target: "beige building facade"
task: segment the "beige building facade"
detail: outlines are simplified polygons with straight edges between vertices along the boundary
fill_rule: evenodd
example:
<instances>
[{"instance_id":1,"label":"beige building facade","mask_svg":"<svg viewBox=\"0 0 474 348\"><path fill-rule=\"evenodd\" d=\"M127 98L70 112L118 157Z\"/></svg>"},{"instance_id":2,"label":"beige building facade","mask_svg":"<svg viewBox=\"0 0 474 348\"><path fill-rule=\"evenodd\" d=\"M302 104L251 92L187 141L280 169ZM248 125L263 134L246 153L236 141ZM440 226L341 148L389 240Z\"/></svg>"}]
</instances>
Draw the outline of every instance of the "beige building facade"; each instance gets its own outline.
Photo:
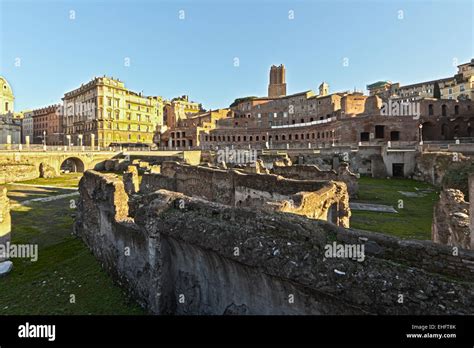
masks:
<instances>
[{"instance_id":1,"label":"beige building facade","mask_svg":"<svg viewBox=\"0 0 474 348\"><path fill-rule=\"evenodd\" d=\"M146 145L152 145L154 133L158 126L163 124L163 110L164 100L158 96L145 96L127 89L121 80L103 76L95 78L91 81L72 91L66 93L63 98L63 125L66 145L80 145L105 147L119 145L131 146L135 144Z\"/></svg>"}]
</instances>

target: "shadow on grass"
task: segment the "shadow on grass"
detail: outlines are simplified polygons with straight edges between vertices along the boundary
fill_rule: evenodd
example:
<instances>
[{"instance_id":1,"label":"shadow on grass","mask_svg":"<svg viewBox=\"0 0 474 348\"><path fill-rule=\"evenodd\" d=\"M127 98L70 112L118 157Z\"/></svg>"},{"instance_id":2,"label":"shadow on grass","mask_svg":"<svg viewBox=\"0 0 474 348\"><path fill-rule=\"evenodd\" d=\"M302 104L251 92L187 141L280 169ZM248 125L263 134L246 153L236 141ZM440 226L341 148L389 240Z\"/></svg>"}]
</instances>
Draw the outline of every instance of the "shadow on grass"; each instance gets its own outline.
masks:
<instances>
[{"instance_id":1,"label":"shadow on grass","mask_svg":"<svg viewBox=\"0 0 474 348\"><path fill-rule=\"evenodd\" d=\"M74 211L70 209L67 198L45 203L33 203L27 207L22 206L14 207L11 213L12 217L12 242L17 244L32 243L38 245L38 261L34 262L27 259L12 259L15 268L8 276L0 279L0 314L22 315L91 314L109 315L120 314L144 314L144 310L128 298L121 288L116 286L87 248L80 240L71 234L73 221L72 215Z\"/></svg>"}]
</instances>

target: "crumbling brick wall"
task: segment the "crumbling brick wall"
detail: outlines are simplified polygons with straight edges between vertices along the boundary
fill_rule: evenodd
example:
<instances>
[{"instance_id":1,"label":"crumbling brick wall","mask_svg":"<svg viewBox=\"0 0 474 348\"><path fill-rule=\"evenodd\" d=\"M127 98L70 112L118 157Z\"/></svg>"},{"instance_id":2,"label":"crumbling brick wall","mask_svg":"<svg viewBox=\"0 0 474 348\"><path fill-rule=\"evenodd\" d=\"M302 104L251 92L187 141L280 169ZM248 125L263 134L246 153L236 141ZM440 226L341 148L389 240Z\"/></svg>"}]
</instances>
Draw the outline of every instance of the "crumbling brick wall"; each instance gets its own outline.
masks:
<instances>
[{"instance_id":1,"label":"crumbling brick wall","mask_svg":"<svg viewBox=\"0 0 474 348\"><path fill-rule=\"evenodd\" d=\"M201 197L211 201L232 206L247 207L270 210L278 210L333 222L338 226L349 227L350 216L349 197L345 183L340 181L288 179L277 175L250 173L245 173L235 170L226 170L206 167L185 165L174 162L163 162L161 174L144 175L140 188L141 192L152 192L158 189L170 189L191 196Z\"/></svg>"},{"instance_id":2,"label":"crumbling brick wall","mask_svg":"<svg viewBox=\"0 0 474 348\"><path fill-rule=\"evenodd\" d=\"M351 197L357 196L358 186L357 176L350 171L347 163L342 163L339 167L337 171L333 170L321 170L315 165L302 165L284 166L274 165L272 169L271 173L283 176L283 177L287 178L303 180L327 180L342 181L347 185L348 191Z\"/></svg>"},{"instance_id":3,"label":"crumbling brick wall","mask_svg":"<svg viewBox=\"0 0 474 348\"><path fill-rule=\"evenodd\" d=\"M35 165L26 163L0 163L0 184L5 184L11 182L23 181L28 180L34 179L39 177L39 170Z\"/></svg>"},{"instance_id":4,"label":"crumbling brick wall","mask_svg":"<svg viewBox=\"0 0 474 348\"><path fill-rule=\"evenodd\" d=\"M432 240L437 243L468 249L471 249L471 235L469 225L469 210L470 203L464 201L464 195L461 191L454 189L444 189L440 194L439 202L435 205L434 209L432 227Z\"/></svg>"},{"instance_id":5,"label":"crumbling brick wall","mask_svg":"<svg viewBox=\"0 0 474 348\"><path fill-rule=\"evenodd\" d=\"M453 256L452 248L427 241L408 241L380 234L340 228L326 223L296 215L232 207L163 190L147 194L134 195L136 209L129 210L126 193L119 178L88 171L80 182L80 199L74 232L81 237L117 282L129 290L138 301L152 313L162 314L474 314L474 252L464 250ZM365 246L365 259L360 262L349 258L328 258L324 248L333 242Z\"/></svg>"},{"instance_id":6,"label":"crumbling brick wall","mask_svg":"<svg viewBox=\"0 0 474 348\"><path fill-rule=\"evenodd\" d=\"M0 186L0 245L4 245L11 240L11 225L10 206L9 199L7 196L7 190L5 186ZM2 255L0 255L0 262L5 261L5 257Z\"/></svg>"},{"instance_id":7,"label":"crumbling brick wall","mask_svg":"<svg viewBox=\"0 0 474 348\"><path fill-rule=\"evenodd\" d=\"M441 186L445 175L448 170L454 166L459 165L463 162L467 162L471 159L460 153L446 152L425 152L417 154L416 159L416 164L414 176L414 179L430 183L436 186Z\"/></svg>"},{"instance_id":8,"label":"crumbling brick wall","mask_svg":"<svg viewBox=\"0 0 474 348\"><path fill-rule=\"evenodd\" d=\"M469 184L469 188L470 208L470 214L469 212L470 218L470 225L471 245L471 249L474 250L474 173L469 176L468 186Z\"/></svg>"}]
</instances>

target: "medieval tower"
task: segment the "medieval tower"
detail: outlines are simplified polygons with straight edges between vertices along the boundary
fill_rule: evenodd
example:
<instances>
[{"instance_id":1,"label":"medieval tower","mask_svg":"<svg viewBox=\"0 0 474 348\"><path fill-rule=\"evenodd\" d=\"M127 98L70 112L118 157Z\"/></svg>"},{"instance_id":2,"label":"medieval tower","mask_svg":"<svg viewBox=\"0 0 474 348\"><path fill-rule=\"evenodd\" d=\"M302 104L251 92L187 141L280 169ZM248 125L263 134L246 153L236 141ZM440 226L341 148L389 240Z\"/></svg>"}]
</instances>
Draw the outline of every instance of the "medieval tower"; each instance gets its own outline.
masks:
<instances>
[{"instance_id":1,"label":"medieval tower","mask_svg":"<svg viewBox=\"0 0 474 348\"><path fill-rule=\"evenodd\" d=\"M329 86L326 82L322 82L320 86L319 87L319 96L325 96L329 94Z\"/></svg>"},{"instance_id":2,"label":"medieval tower","mask_svg":"<svg viewBox=\"0 0 474 348\"><path fill-rule=\"evenodd\" d=\"M286 96L286 87L285 72L285 68L283 64L279 66L272 65L270 72L270 79L268 89L268 97L273 98L275 97Z\"/></svg>"}]
</instances>

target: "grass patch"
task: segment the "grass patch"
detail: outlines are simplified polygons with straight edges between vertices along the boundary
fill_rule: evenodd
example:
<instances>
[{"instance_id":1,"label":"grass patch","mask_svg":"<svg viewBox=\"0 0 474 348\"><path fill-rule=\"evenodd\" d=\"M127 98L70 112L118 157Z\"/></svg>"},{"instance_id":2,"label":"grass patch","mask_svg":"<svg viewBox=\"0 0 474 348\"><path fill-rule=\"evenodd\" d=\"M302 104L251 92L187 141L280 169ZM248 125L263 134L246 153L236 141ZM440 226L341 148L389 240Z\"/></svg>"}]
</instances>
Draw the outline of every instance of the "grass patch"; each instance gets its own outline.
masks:
<instances>
[{"instance_id":1,"label":"grass patch","mask_svg":"<svg viewBox=\"0 0 474 348\"><path fill-rule=\"evenodd\" d=\"M61 174L60 176L52 178L38 178L30 180L25 181L21 182L25 184L42 185L48 186L69 187L78 187L79 180L81 179L83 173L69 173L65 174Z\"/></svg>"},{"instance_id":2,"label":"grass patch","mask_svg":"<svg viewBox=\"0 0 474 348\"><path fill-rule=\"evenodd\" d=\"M15 315L56 315L60 314L73 315L84 315L145 314L144 310L128 298L123 290L114 284L110 276L103 270L98 262L82 242L71 234L73 221L73 211L69 207L69 199L66 198L45 203L35 202L28 206L12 206L12 242L18 244L31 243L38 244L38 262L22 259L13 258L14 270L5 277L0 279L0 314ZM45 179L45 185L50 185L53 179ZM75 303L70 303L71 295L75 295ZM24 186L25 191L30 189Z\"/></svg>"},{"instance_id":3,"label":"grass patch","mask_svg":"<svg viewBox=\"0 0 474 348\"><path fill-rule=\"evenodd\" d=\"M351 224L351 228L360 229L384 233L407 239L414 239L427 240L431 239L431 228L433 211L433 207L439 198L439 193L436 188L429 184L409 179L379 179L367 177L361 177L359 180L359 190L358 199L352 201L357 202L390 205L394 207L399 213L399 214L362 211L352 211ZM398 191L422 193L422 197L406 197ZM399 200L403 200L403 208L398 208Z\"/></svg>"}]
</instances>

